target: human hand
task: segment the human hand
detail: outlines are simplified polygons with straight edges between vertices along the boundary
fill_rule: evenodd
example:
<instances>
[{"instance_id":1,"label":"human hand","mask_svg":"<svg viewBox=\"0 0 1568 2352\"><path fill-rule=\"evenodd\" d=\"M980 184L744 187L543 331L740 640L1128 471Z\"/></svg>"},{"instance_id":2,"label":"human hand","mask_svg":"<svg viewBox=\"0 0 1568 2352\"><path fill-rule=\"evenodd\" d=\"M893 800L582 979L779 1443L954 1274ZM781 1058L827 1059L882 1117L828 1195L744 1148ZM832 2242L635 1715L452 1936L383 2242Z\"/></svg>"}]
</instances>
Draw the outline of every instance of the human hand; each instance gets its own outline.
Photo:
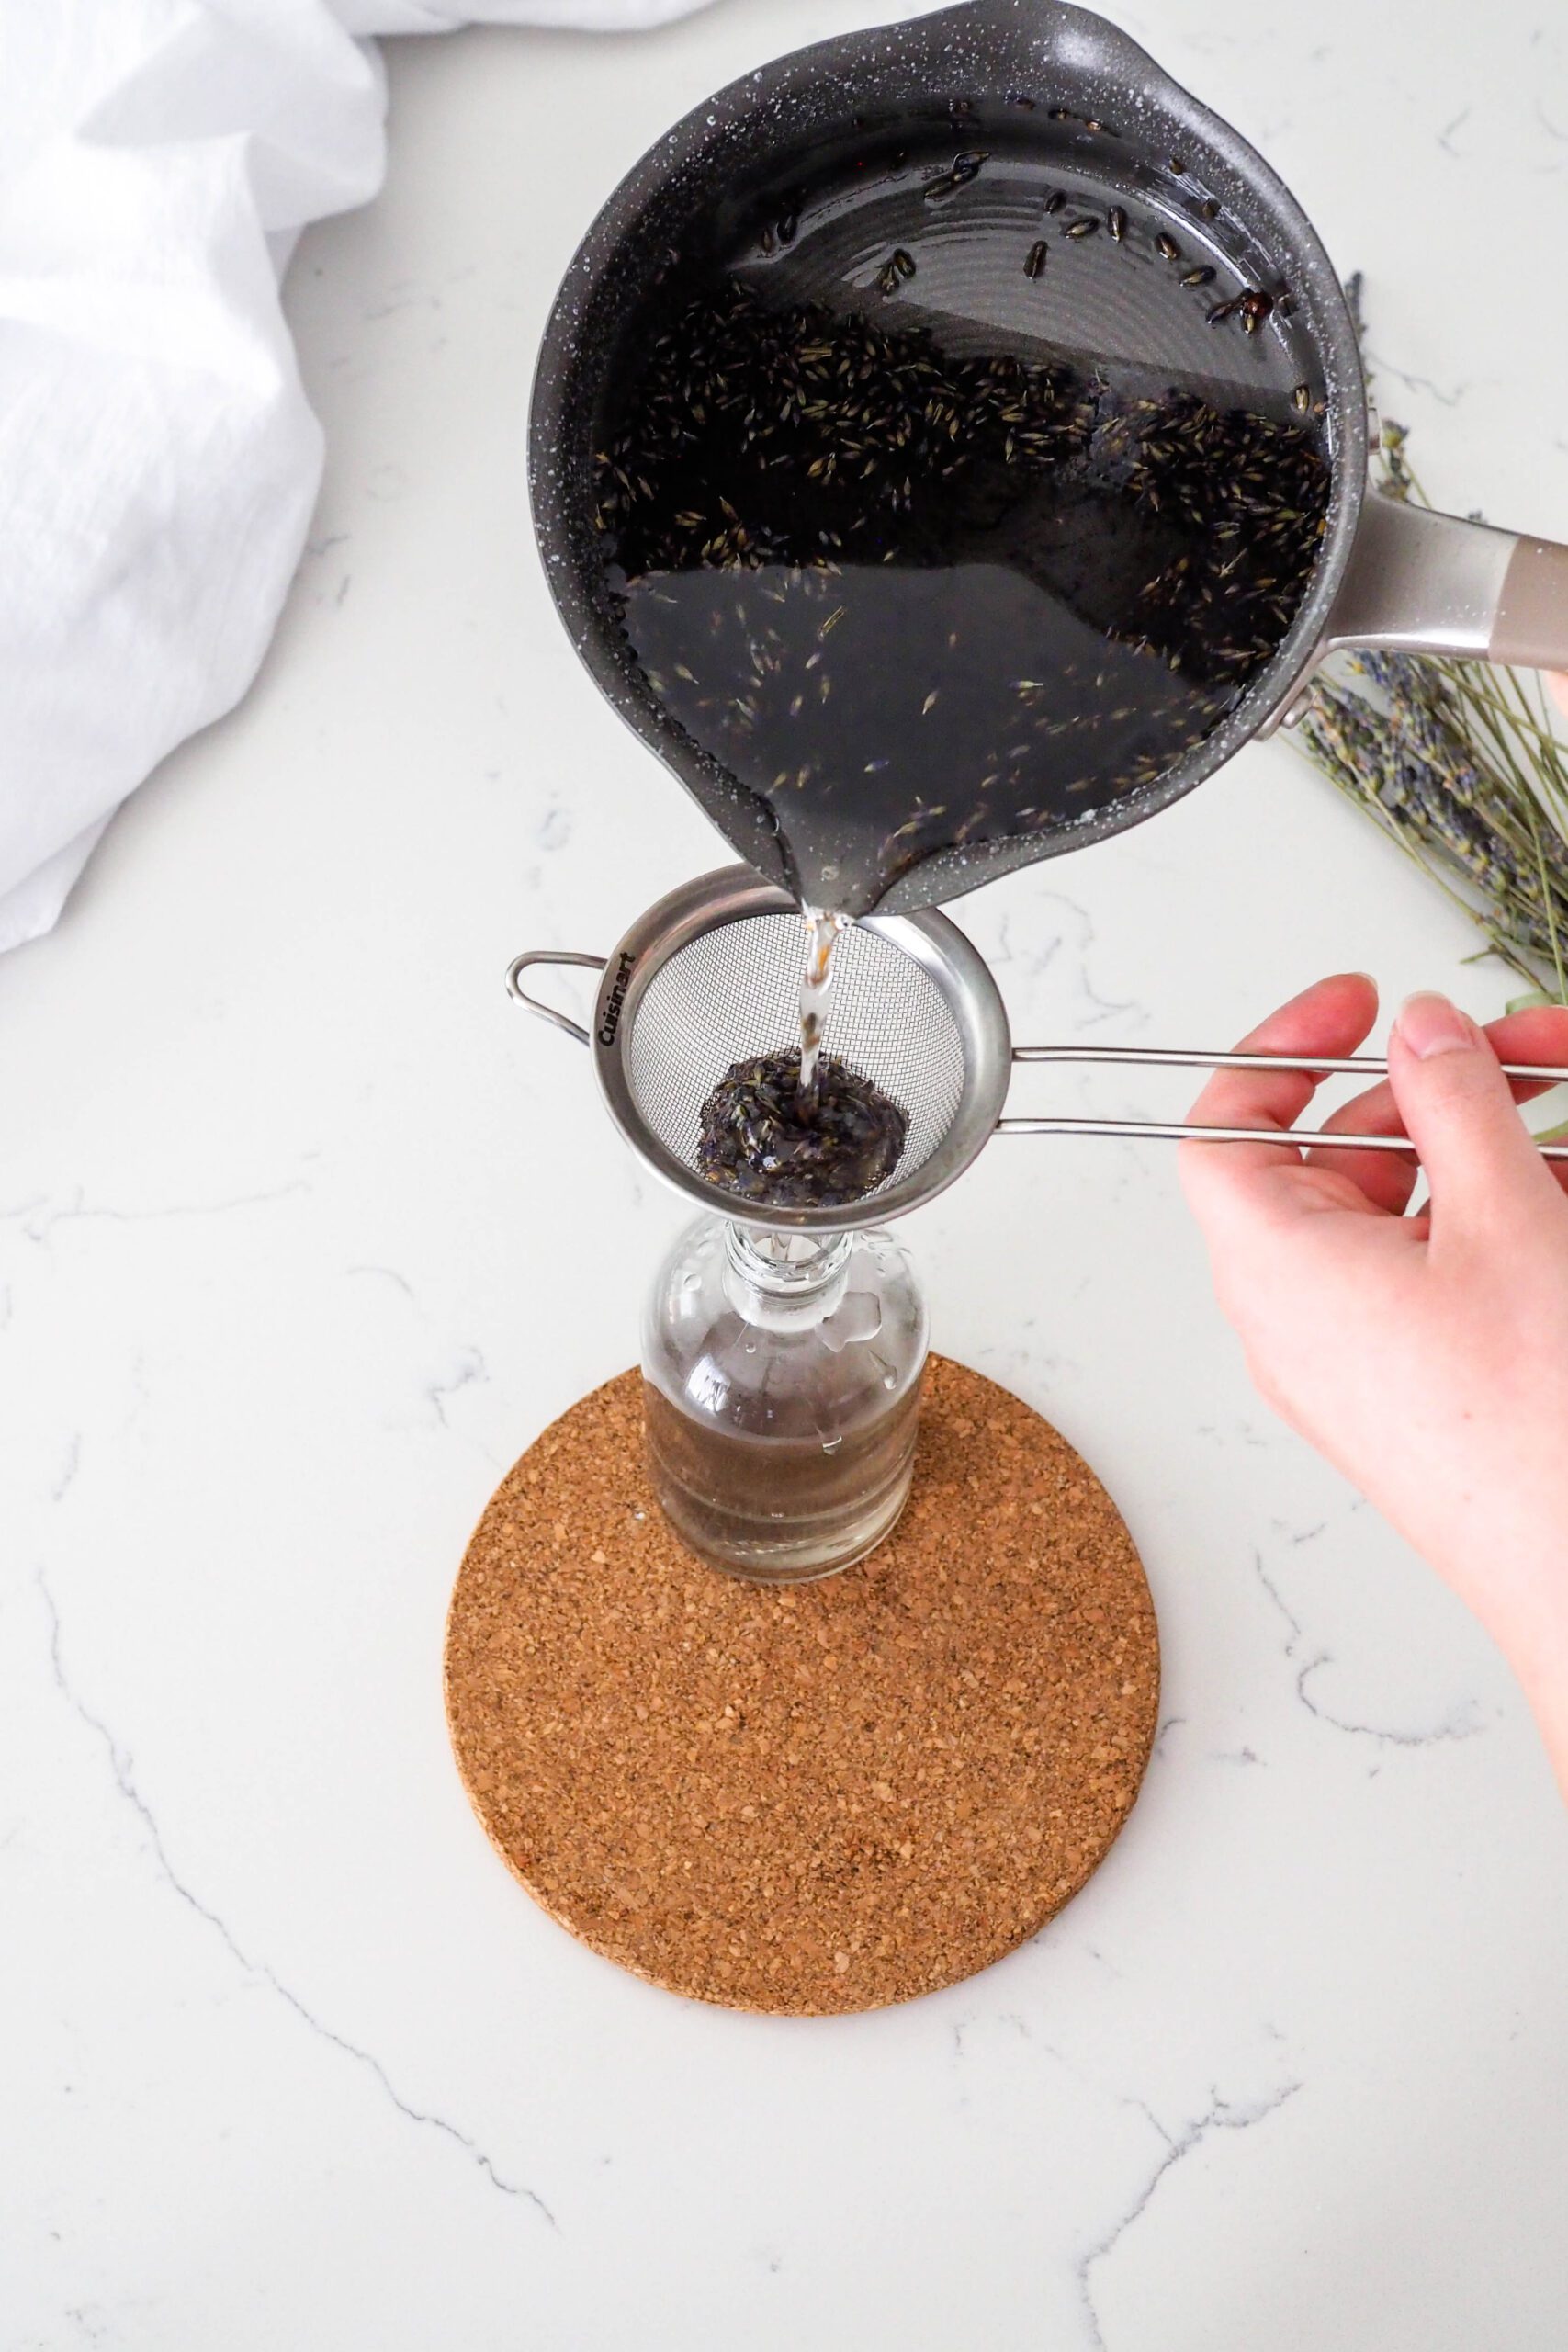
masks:
<instances>
[{"instance_id":1,"label":"human hand","mask_svg":"<svg viewBox=\"0 0 1568 2352\"><path fill-rule=\"evenodd\" d=\"M1524 1011L1480 1030L1441 997L1418 996L1406 1005L1389 1040L1389 1079L1334 1114L1325 1130L1409 1135L1416 1141L1431 1199L1420 1215L1407 1214L1418 1173L1409 1158L1324 1146L1183 1143L1182 1182L1208 1244L1219 1303L1240 1334L1253 1377L1266 1399L1352 1481L1450 1582L1493 1633L1527 1688L1568 1790L1568 1199L1516 1113L1498 1059L1568 1064L1568 1010ZM1375 984L1359 975L1326 978L1272 1015L1243 1044L1247 1048L1317 1056L1347 1056L1365 1039L1378 1010ZM1289 1128L1309 1104L1316 1082L1302 1072L1217 1071L1192 1109L1195 1123Z\"/></svg>"}]
</instances>

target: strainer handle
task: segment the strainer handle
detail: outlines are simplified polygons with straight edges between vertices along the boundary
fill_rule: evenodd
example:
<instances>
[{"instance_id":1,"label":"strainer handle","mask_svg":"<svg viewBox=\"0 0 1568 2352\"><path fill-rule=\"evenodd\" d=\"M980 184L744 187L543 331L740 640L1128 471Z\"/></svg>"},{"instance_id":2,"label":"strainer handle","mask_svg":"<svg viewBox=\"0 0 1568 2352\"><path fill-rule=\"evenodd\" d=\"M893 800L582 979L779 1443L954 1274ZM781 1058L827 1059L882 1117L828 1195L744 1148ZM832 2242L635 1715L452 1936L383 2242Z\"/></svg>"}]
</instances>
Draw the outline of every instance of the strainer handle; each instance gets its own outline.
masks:
<instances>
[{"instance_id":1,"label":"strainer handle","mask_svg":"<svg viewBox=\"0 0 1568 2352\"><path fill-rule=\"evenodd\" d=\"M998 1122L997 1132L1019 1134L1219 1142L1248 1142L1374 1150L1416 1157L1417 1146L1404 1136L1373 1136L1308 1129L1258 1129L1150 1121L1120 1121L1049 1115L1005 1117ZM1568 1162L1568 1143L1541 1143L1538 1147L1543 1159Z\"/></svg>"},{"instance_id":2,"label":"strainer handle","mask_svg":"<svg viewBox=\"0 0 1568 2352\"><path fill-rule=\"evenodd\" d=\"M1254 1050L1205 1051L1179 1048L1068 1045L1013 1047L1010 1057L1015 1064L1055 1063L1115 1064L1190 1069L1283 1069L1322 1076L1386 1075L1389 1064L1382 1057L1364 1056L1330 1057ZM1568 1081L1568 1066L1501 1063L1502 1074L1515 1080L1548 1084Z\"/></svg>"},{"instance_id":3,"label":"strainer handle","mask_svg":"<svg viewBox=\"0 0 1568 2352\"><path fill-rule=\"evenodd\" d=\"M1313 1130L1251 1129L1168 1122L1017 1115L998 1119L998 1133L1100 1136L1138 1139L1325 1143L1336 1148L1371 1149L1415 1155L1416 1147L1409 1137L1333 1133L1323 1136ZM1013 1048L1013 1063L1063 1062L1193 1068L1292 1069L1317 1076L1385 1074L1387 1062L1373 1057L1314 1057L1257 1051L1203 1052L1175 1048L1063 1046ZM1568 1069L1555 1065L1501 1064L1504 1076L1541 1085L1568 1080ZM1540 1143L1544 1159L1568 1161L1568 1144Z\"/></svg>"},{"instance_id":4,"label":"strainer handle","mask_svg":"<svg viewBox=\"0 0 1568 2352\"><path fill-rule=\"evenodd\" d=\"M509 993L533 1013L558 1028L585 1046L592 1043L588 1029L564 1012L532 995L522 985L522 974L533 965L580 967L603 972L607 960L604 956L569 951L540 949L521 953L507 968L506 984Z\"/></svg>"}]
</instances>

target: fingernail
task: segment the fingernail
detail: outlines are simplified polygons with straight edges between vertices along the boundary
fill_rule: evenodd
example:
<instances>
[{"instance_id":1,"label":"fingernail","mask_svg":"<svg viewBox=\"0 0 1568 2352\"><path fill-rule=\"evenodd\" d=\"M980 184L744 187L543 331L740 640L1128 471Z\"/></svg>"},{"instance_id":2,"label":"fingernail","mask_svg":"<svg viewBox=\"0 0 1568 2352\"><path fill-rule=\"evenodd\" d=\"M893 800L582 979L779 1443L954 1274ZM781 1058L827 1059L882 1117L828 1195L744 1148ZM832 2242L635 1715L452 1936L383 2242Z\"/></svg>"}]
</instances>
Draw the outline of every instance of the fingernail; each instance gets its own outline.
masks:
<instances>
[{"instance_id":1,"label":"fingernail","mask_svg":"<svg viewBox=\"0 0 1568 2352\"><path fill-rule=\"evenodd\" d=\"M1430 991L1411 995L1398 1015L1397 1029L1403 1043L1420 1059L1431 1058L1447 1052L1473 1046L1477 1032L1468 1018L1445 997Z\"/></svg>"}]
</instances>

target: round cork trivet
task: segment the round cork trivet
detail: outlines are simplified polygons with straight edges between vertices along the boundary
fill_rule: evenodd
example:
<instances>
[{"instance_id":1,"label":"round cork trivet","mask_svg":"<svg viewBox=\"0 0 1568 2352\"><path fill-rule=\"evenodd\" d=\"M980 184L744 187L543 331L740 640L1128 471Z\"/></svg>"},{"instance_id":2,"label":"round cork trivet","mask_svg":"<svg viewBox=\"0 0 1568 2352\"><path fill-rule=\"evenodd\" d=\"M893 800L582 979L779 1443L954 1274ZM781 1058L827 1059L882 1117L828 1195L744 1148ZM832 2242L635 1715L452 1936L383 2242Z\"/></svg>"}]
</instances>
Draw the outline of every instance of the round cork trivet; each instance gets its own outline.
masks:
<instances>
[{"instance_id":1,"label":"round cork trivet","mask_svg":"<svg viewBox=\"0 0 1568 2352\"><path fill-rule=\"evenodd\" d=\"M630 1371L582 1400L541 1435L498 1487L468 1548L452 1600L445 1653L447 1716L459 1769L481 1823L517 1877L549 1914L597 1951L663 1987L735 2007L802 2016L850 2012L910 1998L971 1975L1033 1934L1078 1890L1104 1856L1130 1811L1151 1749L1158 1692L1158 1634L1144 1571L1117 1509L1066 1441L1021 1401L970 1369L933 1357L929 1370L913 1493L897 1529L863 1564L816 1584L763 1587L720 1574L686 1552L659 1514L642 1464L640 1375Z\"/></svg>"}]
</instances>

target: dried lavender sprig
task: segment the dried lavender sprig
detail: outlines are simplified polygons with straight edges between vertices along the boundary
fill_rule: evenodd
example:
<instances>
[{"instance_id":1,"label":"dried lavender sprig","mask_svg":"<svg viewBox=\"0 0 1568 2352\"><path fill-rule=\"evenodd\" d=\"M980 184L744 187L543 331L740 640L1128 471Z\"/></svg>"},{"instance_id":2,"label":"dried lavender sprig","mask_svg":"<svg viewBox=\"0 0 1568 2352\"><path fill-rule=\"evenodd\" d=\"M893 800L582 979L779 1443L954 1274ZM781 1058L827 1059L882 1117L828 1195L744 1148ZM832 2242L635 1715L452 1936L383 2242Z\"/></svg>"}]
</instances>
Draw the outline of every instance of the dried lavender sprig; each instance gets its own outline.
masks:
<instances>
[{"instance_id":1,"label":"dried lavender sprig","mask_svg":"<svg viewBox=\"0 0 1568 2352\"><path fill-rule=\"evenodd\" d=\"M1545 886L1547 859L1539 820L1543 808L1562 842L1568 843L1568 750L1554 730L1551 710L1539 675L1473 662L1418 662L1413 657L1401 657L1409 666L1404 673L1411 695L1430 701L1467 742L1479 739L1503 772L1490 803L1493 814L1520 839L1527 831ZM1429 506L1426 492L1406 457L1407 429L1391 419L1382 435L1382 493ZM1562 939L1554 929L1550 944L1559 996L1565 1001ZM1349 291L1359 335L1365 339L1359 307L1361 288L1359 273ZM1471 519L1484 520L1478 509Z\"/></svg>"},{"instance_id":2,"label":"dried lavender sprig","mask_svg":"<svg viewBox=\"0 0 1568 2352\"><path fill-rule=\"evenodd\" d=\"M1336 782L1409 846L1436 879L1453 876L1471 885L1482 904L1465 900L1496 951L1534 987L1540 984L1546 966L1556 979L1568 925L1568 852L1540 826L1527 777L1508 770L1460 730L1437 725L1430 702L1414 702L1407 683L1394 679L1387 710L1327 680L1317 683L1302 732L1303 747ZM1420 662L1411 666L1418 673L1438 666Z\"/></svg>"},{"instance_id":3,"label":"dried lavender sprig","mask_svg":"<svg viewBox=\"0 0 1568 2352\"><path fill-rule=\"evenodd\" d=\"M1370 789L1396 822L1442 850L1451 864L1503 902L1518 901L1521 919L1531 916L1544 896L1538 870L1520 859L1511 842L1489 829L1469 790L1455 789L1450 773L1401 741L1398 727L1379 723L1381 716L1358 695L1325 686L1306 723L1314 745L1359 780L1364 794ZM1563 894L1563 912L1568 915L1568 893Z\"/></svg>"},{"instance_id":4,"label":"dried lavender sprig","mask_svg":"<svg viewBox=\"0 0 1568 2352\"><path fill-rule=\"evenodd\" d=\"M1463 807L1486 818L1520 855L1540 865L1543 852L1535 798L1514 741L1497 724L1497 714L1476 715L1449 689L1434 664L1404 653L1364 650L1351 656L1351 667L1371 681L1387 699L1383 715L1394 733L1428 766L1438 773L1449 794ZM1484 775L1476 763L1475 727L1488 739L1488 748L1506 769L1513 796L1499 795L1496 777ZM1568 862L1558 858L1550 868L1568 895Z\"/></svg>"},{"instance_id":5,"label":"dried lavender sprig","mask_svg":"<svg viewBox=\"0 0 1568 2352\"><path fill-rule=\"evenodd\" d=\"M1300 729L1303 747L1335 785L1377 822L1484 932L1490 948L1532 988L1540 986L1540 971L1533 958L1551 958L1554 920L1568 921L1568 899L1551 891L1551 916L1542 920L1542 878L1488 831L1485 821L1448 792L1440 772L1401 752L1395 736L1372 706L1347 689L1325 681L1317 684ZM1453 886L1466 883L1474 897Z\"/></svg>"},{"instance_id":6,"label":"dried lavender sprig","mask_svg":"<svg viewBox=\"0 0 1568 2352\"><path fill-rule=\"evenodd\" d=\"M1514 672L1399 653L1362 652L1349 665L1374 688L1375 701L1328 677L1314 682L1298 740L1313 762L1478 923L1491 951L1536 989L1549 978L1559 1001L1568 1002L1568 749L1554 736L1543 697L1533 706L1524 681ZM1427 503L1406 458L1406 430L1392 422L1382 431L1381 494ZM1355 311L1359 280L1348 288Z\"/></svg>"}]
</instances>

